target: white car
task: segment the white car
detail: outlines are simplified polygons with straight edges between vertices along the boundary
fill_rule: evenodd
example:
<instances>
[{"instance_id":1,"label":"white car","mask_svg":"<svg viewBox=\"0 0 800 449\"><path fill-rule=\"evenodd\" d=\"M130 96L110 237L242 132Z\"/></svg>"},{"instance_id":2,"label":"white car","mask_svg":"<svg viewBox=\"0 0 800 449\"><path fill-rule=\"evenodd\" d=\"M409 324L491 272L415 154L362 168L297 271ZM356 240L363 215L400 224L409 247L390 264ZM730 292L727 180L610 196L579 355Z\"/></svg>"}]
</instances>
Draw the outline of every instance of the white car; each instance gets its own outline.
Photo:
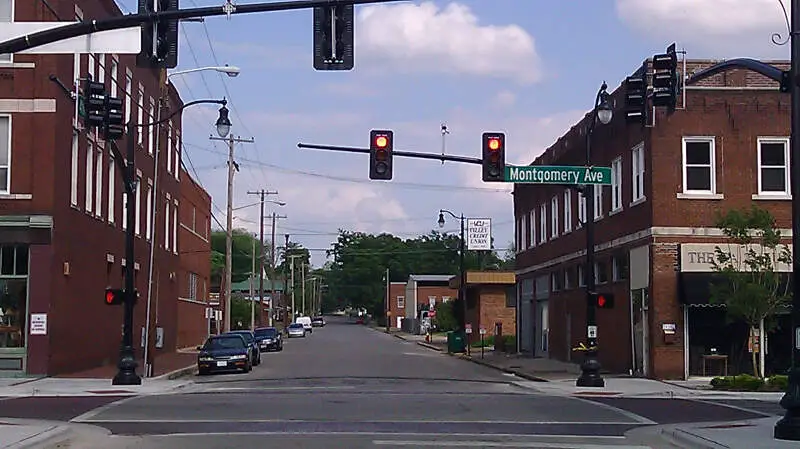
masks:
<instances>
[{"instance_id":1,"label":"white car","mask_svg":"<svg viewBox=\"0 0 800 449\"><path fill-rule=\"evenodd\" d=\"M312 333L313 331L312 321L310 317L306 316L301 316L296 318L295 323L297 323L302 324L302 325L307 332Z\"/></svg>"},{"instance_id":2,"label":"white car","mask_svg":"<svg viewBox=\"0 0 800 449\"><path fill-rule=\"evenodd\" d=\"M287 334L288 338L297 337L305 337L306 332L303 325L299 323L291 323L287 328Z\"/></svg>"}]
</instances>

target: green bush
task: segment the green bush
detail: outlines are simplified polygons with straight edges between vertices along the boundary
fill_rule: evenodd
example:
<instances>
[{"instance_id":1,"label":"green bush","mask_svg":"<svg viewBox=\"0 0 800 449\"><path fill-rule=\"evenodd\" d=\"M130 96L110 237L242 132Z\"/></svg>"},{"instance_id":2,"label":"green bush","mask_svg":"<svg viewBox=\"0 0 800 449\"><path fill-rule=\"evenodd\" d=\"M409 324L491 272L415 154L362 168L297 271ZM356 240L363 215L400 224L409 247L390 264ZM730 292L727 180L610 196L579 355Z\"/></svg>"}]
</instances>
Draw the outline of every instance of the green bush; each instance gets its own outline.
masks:
<instances>
[{"instance_id":1,"label":"green bush","mask_svg":"<svg viewBox=\"0 0 800 449\"><path fill-rule=\"evenodd\" d=\"M738 391L762 391L774 388L773 386L767 384L763 379L747 374L740 374L742 375L718 377L713 378L710 383L713 388L717 390Z\"/></svg>"},{"instance_id":2,"label":"green bush","mask_svg":"<svg viewBox=\"0 0 800 449\"><path fill-rule=\"evenodd\" d=\"M766 385L770 390L775 391L786 391L788 384L788 375L773 375L767 379Z\"/></svg>"},{"instance_id":3,"label":"green bush","mask_svg":"<svg viewBox=\"0 0 800 449\"><path fill-rule=\"evenodd\" d=\"M437 303L435 307L436 317L431 320L433 325L435 326L438 332L446 332L455 330L457 326L457 322L453 310L453 301L447 301L449 302Z\"/></svg>"}]
</instances>

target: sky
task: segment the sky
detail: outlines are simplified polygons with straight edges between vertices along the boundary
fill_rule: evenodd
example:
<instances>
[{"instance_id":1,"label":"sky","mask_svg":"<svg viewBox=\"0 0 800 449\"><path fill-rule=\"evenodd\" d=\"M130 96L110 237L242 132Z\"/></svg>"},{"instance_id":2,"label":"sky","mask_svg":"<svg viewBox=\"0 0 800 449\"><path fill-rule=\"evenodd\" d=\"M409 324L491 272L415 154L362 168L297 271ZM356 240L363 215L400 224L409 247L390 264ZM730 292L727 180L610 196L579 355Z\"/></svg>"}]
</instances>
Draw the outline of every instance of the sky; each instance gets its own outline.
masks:
<instances>
[{"instance_id":1,"label":"sky","mask_svg":"<svg viewBox=\"0 0 800 449\"><path fill-rule=\"evenodd\" d=\"M495 248L508 249L513 239L513 204L508 183L482 183L480 166L395 157L392 181L371 181L368 177L368 155L299 149L297 142L368 147L370 129L392 129L397 150L479 156L482 132L506 132L507 164L529 164L590 109L600 84L605 80L613 90L646 59L674 42L692 59L749 57L768 59L788 59L789 47L772 44L772 33L786 34L786 24L779 0L604 0L563 1L519 0L434 0L356 6L355 70L340 72L317 72L312 67L312 12L308 10L214 17L181 25L178 67L172 71L229 64L242 70L235 79L212 70L170 77L184 100L228 98L233 135L256 140L235 146L238 167L234 183L234 226L258 233L259 207L244 207L259 200L246 192L264 189L279 192L267 198L287 203L282 207L267 202L265 214L280 213L275 232L280 245L286 235L310 249L314 266L322 265L339 229L374 233L389 232L407 239L435 230L458 232L458 222L448 217L443 230L437 224L440 208L472 218L491 218ZM226 223L227 145L208 138L215 133L216 107L195 106L184 112L184 165L212 196L215 221ZM181 8L221 5L224 0L181 0ZM116 0L124 13L135 11L139 0ZM268 218L263 231L268 238L272 231ZM441 124L450 131L443 140Z\"/></svg>"}]
</instances>

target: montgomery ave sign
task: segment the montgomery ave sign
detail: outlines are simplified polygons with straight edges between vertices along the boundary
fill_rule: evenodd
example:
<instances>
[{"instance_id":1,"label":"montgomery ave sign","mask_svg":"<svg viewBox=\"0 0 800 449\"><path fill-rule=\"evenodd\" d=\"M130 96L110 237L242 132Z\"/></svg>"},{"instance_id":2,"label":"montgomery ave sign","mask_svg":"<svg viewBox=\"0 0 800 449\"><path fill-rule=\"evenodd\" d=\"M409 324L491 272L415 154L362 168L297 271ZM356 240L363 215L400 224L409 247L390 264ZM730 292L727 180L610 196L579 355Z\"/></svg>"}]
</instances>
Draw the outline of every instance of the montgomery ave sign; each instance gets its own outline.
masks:
<instances>
[{"instance_id":1,"label":"montgomery ave sign","mask_svg":"<svg viewBox=\"0 0 800 449\"><path fill-rule=\"evenodd\" d=\"M596 185L611 185L611 167L560 166L507 166L505 169L505 182L543 184L572 184L579 185L583 184Z\"/></svg>"}]
</instances>

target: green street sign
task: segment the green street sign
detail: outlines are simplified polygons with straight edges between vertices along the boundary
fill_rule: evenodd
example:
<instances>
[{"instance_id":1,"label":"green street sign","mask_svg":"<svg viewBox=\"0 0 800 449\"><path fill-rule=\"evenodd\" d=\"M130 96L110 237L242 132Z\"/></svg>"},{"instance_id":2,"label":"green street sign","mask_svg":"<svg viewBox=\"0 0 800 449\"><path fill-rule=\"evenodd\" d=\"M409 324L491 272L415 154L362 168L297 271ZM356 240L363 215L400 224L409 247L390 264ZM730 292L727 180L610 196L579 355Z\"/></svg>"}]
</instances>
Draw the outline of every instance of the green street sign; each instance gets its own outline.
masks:
<instances>
[{"instance_id":1,"label":"green street sign","mask_svg":"<svg viewBox=\"0 0 800 449\"><path fill-rule=\"evenodd\" d=\"M80 118L86 118L86 113L84 105L84 98L81 94L78 98L78 114Z\"/></svg>"},{"instance_id":2,"label":"green street sign","mask_svg":"<svg viewBox=\"0 0 800 449\"><path fill-rule=\"evenodd\" d=\"M611 185L611 167L560 166L507 166L505 169L505 182L537 184L570 184L579 185L583 184L594 185Z\"/></svg>"}]
</instances>

